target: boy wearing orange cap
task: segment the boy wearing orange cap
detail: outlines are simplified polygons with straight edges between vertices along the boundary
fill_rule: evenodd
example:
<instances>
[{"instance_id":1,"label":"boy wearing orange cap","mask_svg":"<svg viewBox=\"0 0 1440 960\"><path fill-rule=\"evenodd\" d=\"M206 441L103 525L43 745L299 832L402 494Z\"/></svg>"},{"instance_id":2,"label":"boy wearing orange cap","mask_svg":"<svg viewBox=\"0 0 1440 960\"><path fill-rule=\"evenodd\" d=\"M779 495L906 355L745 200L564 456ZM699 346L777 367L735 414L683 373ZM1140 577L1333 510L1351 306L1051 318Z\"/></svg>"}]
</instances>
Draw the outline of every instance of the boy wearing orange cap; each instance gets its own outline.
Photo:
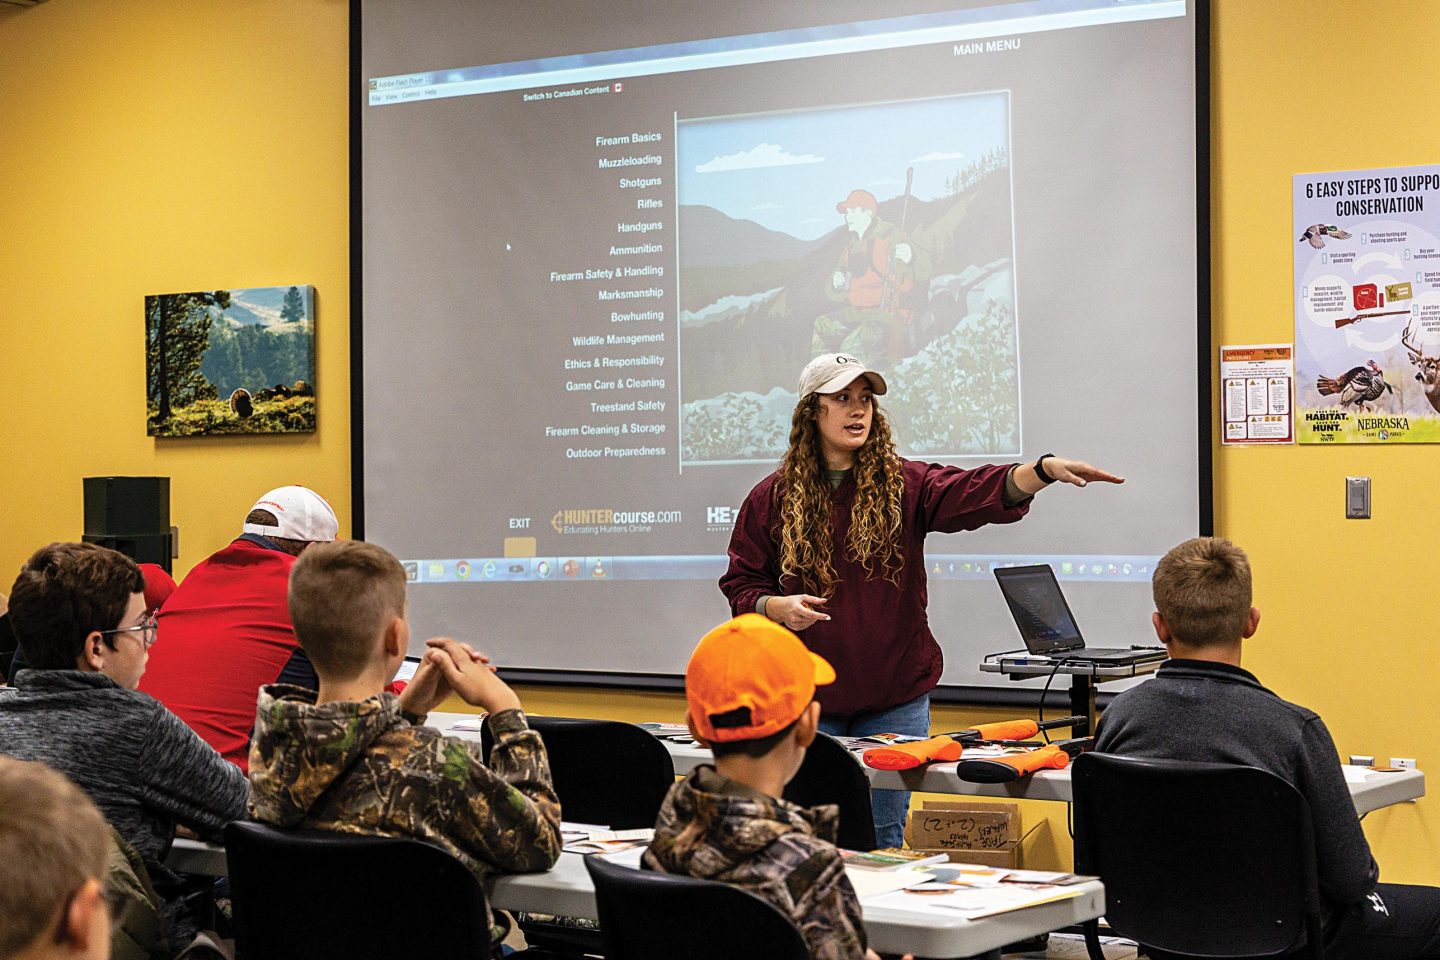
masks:
<instances>
[{"instance_id":1,"label":"boy wearing orange cap","mask_svg":"<svg viewBox=\"0 0 1440 960\"><path fill-rule=\"evenodd\" d=\"M832 805L805 809L780 798L785 786L798 770L817 731L820 709L814 698L816 686L834 682L834 669L786 628L760 615L748 612L706 633L692 655L686 672L687 718L692 733L714 753L715 765L702 765L672 788L660 811L653 842L643 858L649 869L734 884L773 902L796 923L816 960L856 960L876 957L867 948L858 901L834 843L838 825L838 809Z\"/></svg>"}]
</instances>

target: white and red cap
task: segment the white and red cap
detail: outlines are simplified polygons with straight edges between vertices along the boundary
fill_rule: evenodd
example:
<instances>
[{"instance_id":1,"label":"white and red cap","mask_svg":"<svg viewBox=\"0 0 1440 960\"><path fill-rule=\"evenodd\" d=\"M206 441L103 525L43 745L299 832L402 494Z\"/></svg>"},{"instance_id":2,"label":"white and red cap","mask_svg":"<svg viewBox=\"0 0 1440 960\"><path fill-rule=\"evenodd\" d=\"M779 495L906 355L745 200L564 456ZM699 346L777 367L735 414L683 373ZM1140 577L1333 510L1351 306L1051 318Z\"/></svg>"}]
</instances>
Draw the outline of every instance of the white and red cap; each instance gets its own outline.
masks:
<instances>
[{"instance_id":1,"label":"white and red cap","mask_svg":"<svg viewBox=\"0 0 1440 960\"><path fill-rule=\"evenodd\" d=\"M246 522L242 529L244 533L308 542L323 542L335 540L338 534L338 521L334 511L325 499L310 489L295 484L271 490L264 495L247 511L264 510L276 516L278 523L274 526Z\"/></svg>"},{"instance_id":2,"label":"white and red cap","mask_svg":"<svg viewBox=\"0 0 1440 960\"><path fill-rule=\"evenodd\" d=\"M880 374L867 368L865 364L852 355L842 353L820 355L811 360L802 372L799 385L799 396L803 398L811 393L832 394L842 390L860 376L865 376L869 382L874 395L879 396L888 392L885 380Z\"/></svg>"}]
</instances>

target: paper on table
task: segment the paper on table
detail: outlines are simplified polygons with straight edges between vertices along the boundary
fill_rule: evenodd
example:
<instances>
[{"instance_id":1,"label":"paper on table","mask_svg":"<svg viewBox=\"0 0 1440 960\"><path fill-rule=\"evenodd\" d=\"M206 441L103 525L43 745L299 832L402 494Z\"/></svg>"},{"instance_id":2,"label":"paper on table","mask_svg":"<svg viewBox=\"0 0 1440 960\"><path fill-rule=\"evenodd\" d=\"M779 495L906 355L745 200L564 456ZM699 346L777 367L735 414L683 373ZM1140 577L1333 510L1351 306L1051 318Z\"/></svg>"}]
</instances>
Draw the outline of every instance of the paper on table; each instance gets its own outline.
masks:
<instances>
[{"instance_id":1,"label":"paper on table","mask_svg":"<svg viewBox=\"0 0 1440 960\"><path fill-rule=\"evenodd\" d=\"M563 851L589 854L618 852L632 848L646 846L653 840L654 828L641 828L615 831L605 827L585 827L570 823L568 831L562 823Z\"/></svg>"},{"instance_id":2,"label":"paper on table","mask_svg":"<svg viewBox=\"0 0 1440 960\"><path fill-rule=\"evenodd\" d=\"M454 722L448 729L469 732L478 732L483 731L484 726L485 716L477 715L472 719L465 719Z\"/></svg>"},{"instance_id":3,"label":"paper on table","mask_svg":"<svg viewBox=\"0 0 1440 960\"><path fill-rule=\"evenodd\" d=\"M902 889L933 879L933 874L926 871L907 869L880 871L870 869L846 867L845 872L859 900L864 901L868 898Z\"/></svg>"},{"instance_id":4,"label":"paper on table","mask_svg":"<svg viewBox=\"0 0 1440 960\"><path fill-rule=\"evenodd\" d=\"M596 854L603 857L608 861L637 869L641 868L641 859L646 848L645 846L638 846L616 853Z\"/></svg>"},{"instance_id":5,"label":"paper on table","mask_svg":"<svg viewBox=\"0 0 1440 960\"><path fill-rule=\"evenodd\" d=\"M936 890L929 885L919 892L906 890L878 895L867 902L868 906L925 912L952 917L959 915L972 920L1080 896L1081 890L1075 887L1061 887L1046 885L1033 887L1007 884L981 887L956 886L950 893Z\"/></svg>"},{"instance_id":6,"label":"paper on table","mask_svg":"<svg viewBox=\"0 0 1440 960\"><path fill-rule=\"evenodd\" d=\"M580 841L589 840L595 833L607 831L608 827L604 826L562 821L560 830L562 845Z\"/></svg>"},{"instance_id":7,"label":"paper on table","mask_svg":"<svg viewBox=\"0 0 1440 960\"><path fill-rule=\"evenodd\" d=\"M1346 783L1362 783L1366 782L1368 776L1373 772L1370 768L1362 766L1342 765L1342 772Z\"/></svg>"}]
</instances>

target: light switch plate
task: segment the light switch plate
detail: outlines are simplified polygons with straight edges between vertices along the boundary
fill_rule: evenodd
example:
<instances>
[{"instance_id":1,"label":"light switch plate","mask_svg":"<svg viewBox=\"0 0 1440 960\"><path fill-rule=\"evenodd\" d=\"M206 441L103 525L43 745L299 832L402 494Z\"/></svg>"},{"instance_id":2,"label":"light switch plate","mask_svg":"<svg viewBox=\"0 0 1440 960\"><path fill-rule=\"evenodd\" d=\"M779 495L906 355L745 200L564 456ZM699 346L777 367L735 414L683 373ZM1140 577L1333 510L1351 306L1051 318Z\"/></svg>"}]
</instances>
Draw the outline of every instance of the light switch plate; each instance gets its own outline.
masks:
<instances>
[{"instance_id":1,"label":"light switch plate","mask_svg":"<svg viewBox=\"0 0 1440 960\"><path fill-rule=\"evenodd\" d=\"M1371 477L1347 477L1345 492L1345 514L1347 519L1371 519Z\"/></svg>"}]
</instances>

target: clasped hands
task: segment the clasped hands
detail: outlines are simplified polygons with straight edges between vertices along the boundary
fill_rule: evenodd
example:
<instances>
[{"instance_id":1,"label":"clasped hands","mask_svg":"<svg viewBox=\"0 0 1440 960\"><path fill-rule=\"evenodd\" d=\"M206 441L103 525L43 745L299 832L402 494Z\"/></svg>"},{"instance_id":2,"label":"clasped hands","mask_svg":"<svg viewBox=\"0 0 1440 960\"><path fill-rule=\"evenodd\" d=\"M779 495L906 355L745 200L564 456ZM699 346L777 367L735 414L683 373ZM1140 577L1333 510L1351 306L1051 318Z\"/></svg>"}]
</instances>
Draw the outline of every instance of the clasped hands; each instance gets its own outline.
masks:
<instances>
[{"instance_id":1,"label":"clasped hands","mask_svg":"<svg viewBox=\"0 0 1440 960\"><path fill-rule=\"evenodd\" d=\"M468 645L447 637L427 639L427 648L413 677L400 695L400 707L406 712L422 716L434 709L453 692L467 703L492 713L521 707L518 696L497 675L488 657Z\"/></svg>"}]
</instances>

